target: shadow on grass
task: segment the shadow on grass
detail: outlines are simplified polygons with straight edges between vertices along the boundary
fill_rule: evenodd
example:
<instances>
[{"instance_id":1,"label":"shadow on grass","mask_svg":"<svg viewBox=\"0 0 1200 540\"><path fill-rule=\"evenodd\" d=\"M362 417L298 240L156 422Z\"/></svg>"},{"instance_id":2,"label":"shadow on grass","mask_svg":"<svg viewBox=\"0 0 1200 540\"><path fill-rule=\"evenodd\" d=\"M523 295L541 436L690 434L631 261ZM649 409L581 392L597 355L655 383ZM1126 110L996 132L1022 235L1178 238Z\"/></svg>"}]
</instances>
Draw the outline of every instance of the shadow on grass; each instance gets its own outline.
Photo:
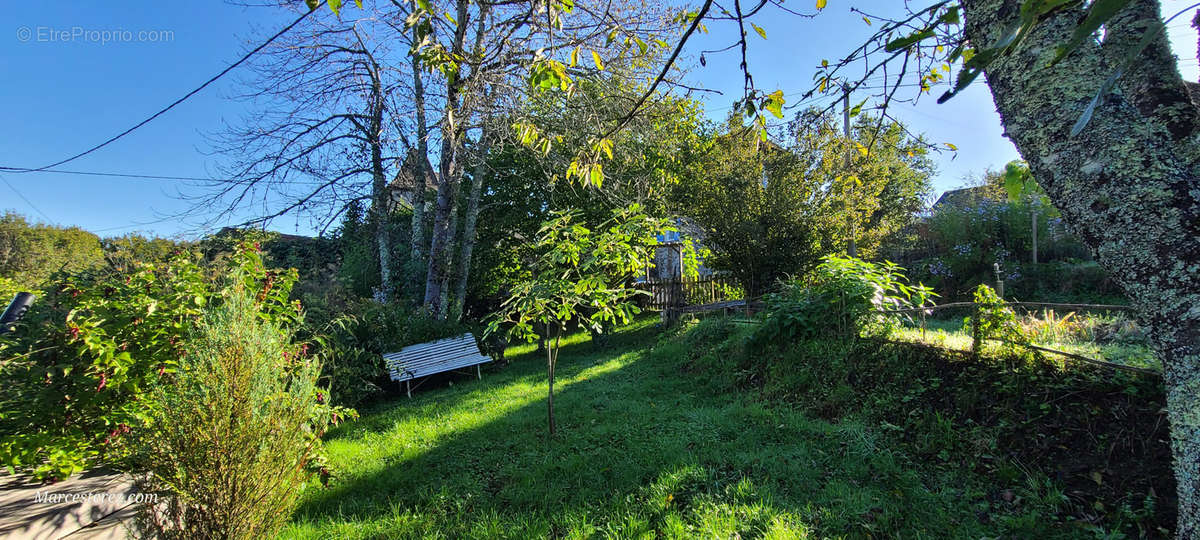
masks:
<instances>
[{"instance_id":1,"label":"shadow on grass","mask_svg":"<svg viewBox=\"0 0 1200 540\"><path fill-rule=\"evenodd\" d=\"M660 537L794 537L817 534L979 535L980 527L952 480L924 477L887 448L872 431L850 421L836 426L785 410L771 410L744 396L714 393L680 371L686 348L676 340L656 343L657 331L643 323L633 330L616 334L604 350L595 351L585 337L573 335L560 357L556 402L560 434L550 439L546 426L544 364L534 351L516 355L514 364L483 379L379 408L330 436L331 462L344 475L328 489L308 493L285 535L299 537L633 537L647 534Z\"/></svg>"}]
</instances>

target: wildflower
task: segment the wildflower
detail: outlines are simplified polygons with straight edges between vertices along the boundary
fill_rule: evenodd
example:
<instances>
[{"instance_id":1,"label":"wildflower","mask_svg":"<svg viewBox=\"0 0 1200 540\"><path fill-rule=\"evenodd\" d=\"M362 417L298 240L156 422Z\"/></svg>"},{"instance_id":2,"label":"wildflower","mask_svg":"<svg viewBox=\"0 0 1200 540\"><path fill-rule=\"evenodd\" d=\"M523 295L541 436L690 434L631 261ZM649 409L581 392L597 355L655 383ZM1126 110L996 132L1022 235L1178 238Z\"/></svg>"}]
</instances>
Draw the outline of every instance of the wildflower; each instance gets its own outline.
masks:
<instances>
[{"instance_id":1,"label":"wildflower","mask_svg":"<svg viewBox=\"0 0 1200 540\"><path fill-rule=\"evenodd\" d=\"M97 388L97 392L104 389L107 385L108 378L106 372L102 372L100 375L100 381Z\"/></svg>"},{"instance_id":2,"label":"wildflower","mask_svg":"<svg viewBox=\"0 0 1200 540\"><path fill-rule=\"evenodd\" d=\"M127 424L121 423L118 427L112 430L107 436L104 442L105 445L110 444L112 440L121 436L129 432L130 428Z\"/></svg>"}]
</instances>

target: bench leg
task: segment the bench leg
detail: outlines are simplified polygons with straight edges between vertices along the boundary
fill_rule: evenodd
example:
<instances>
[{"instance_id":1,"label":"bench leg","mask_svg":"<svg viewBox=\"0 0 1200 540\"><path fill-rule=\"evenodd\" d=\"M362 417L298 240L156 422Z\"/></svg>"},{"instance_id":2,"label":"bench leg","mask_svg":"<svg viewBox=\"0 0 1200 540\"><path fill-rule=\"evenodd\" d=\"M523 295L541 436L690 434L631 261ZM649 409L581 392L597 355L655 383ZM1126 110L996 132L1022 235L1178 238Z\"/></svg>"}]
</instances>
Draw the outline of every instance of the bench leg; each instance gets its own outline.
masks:
<instances>
[{"instance_id":1,"label":"bench leg","mask_svg":"<svg viewBox=\"0 0 1200 540\"><path fill-rule=\"evenodd\" d=\"M406 382L406 389L407 397L411 399L411 380L412 379L404 381Z\"/></svg>"},{"instance_id":2,"label":"bench leg","mask_svg":"<svg viewBox=\"0 0 1200 540\"><path fill-rule=\"evenodd\" d=\"M481 380L481 368L479 364L476 364L477 370L477 379L480 380Z\"/></svg>"}]
</instances>

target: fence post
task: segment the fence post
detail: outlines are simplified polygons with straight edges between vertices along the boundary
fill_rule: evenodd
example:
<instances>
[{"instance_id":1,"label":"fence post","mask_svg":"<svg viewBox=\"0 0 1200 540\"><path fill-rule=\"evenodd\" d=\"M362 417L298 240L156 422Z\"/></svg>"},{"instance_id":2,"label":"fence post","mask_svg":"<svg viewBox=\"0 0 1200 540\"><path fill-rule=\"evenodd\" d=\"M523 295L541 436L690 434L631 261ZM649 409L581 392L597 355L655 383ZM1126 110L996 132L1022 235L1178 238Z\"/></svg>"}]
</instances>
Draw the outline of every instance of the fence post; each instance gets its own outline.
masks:
<instances>
[{"instance_id":1,"label":"fence post","mask_svg":"<svg viewBox=\"0 0 1200 540\"><path fill-rule=\"evenodd\" d=\"M1005 296L1004 287L1004 281L1002 275L1002 271L998 263L994 263L994 271L996 279L996 288L997 294L1002 300Z\"/></svg>"},{"instance_id":2,"label":"fence post","mask_svg":"<svg viewBox=\"0 0 1200 540\"><path fill-rule=\"evenodd\" d=\"M978 355L981 344L979 312L979 306L977 302L972 302L971 317L972 352L973 355Z\"/></svg>"},{"instance_id":3,"label":"fence post","mask_svg":"<svg viewBox=\"0 0 1200 540\"><path fill-rule=\"evenodd\" d=\"M926 311L923 305L920 311L921 323L922 337L922 341L925 341L926 337Z\"/></svg>"}]
</instances>

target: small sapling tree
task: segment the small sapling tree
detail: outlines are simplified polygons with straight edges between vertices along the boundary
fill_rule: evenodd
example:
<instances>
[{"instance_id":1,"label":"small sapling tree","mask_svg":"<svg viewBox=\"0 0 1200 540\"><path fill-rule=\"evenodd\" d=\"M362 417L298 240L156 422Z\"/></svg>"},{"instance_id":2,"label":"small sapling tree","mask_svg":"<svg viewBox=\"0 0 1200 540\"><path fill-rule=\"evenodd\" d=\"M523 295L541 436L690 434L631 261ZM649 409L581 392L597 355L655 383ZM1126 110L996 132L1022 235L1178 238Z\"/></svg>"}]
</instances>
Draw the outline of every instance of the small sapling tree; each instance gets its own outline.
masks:
<instances>
[{"instance_id":1,"label":"small sapling tree","mask_svg":"<svg viewBox=\"0 0 1200 540\"><path fill-rule=\"evenodd\" d=\"M656 235L670 229L664 220L647 216L638 204L614 211L609 219L591 229L581 221L581 214L575 210L555 213L540 229L535 240L535 250L539 255L532 265L530 277L513 285L513 293L490 319L485 335L492 335L506 328L509 335L532 341L538 337L535 324L545 329L548 376L548 427L552 437L556 431L553 401L555 369L562 336L570 322L576 320L596 335L615 325L628 323L639 311L633 300L642 292L631 287L632 278L645 270L650 263L657 240Z\"/></svg>"}]
</instances>

